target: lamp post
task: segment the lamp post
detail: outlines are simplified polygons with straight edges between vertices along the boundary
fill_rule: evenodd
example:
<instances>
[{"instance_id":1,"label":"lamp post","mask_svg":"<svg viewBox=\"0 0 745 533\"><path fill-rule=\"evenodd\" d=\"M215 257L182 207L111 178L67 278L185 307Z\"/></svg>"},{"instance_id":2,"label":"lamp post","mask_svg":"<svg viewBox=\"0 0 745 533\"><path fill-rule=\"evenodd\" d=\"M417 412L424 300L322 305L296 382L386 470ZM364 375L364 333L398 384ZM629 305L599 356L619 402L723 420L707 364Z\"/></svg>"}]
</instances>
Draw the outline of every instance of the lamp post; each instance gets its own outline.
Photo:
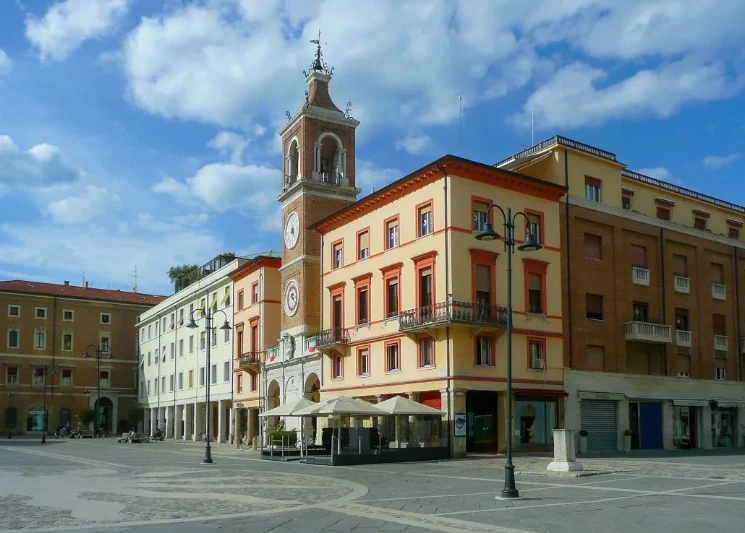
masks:
<instances>
[{"instance_id":1,"label":"lamp post","mask_svg":"<svg viewBox=\"0 0 745 533\"><path fill-rule=\"evenodd\" d=\"M43 412L42 435L41 444L46 444L47 421L48 417L46 407L46 396L47 374L47 366L45 363L44 367L43 382Z\"/></svg>"},{"instance_id":2,"label":"lamp post","mask_svg":"<svg viewBox=\"0 0 745 533\"><path fill-rule=\"evenodd\" d=\"M108 350L108 346L105 346L103 350L98 345L90 344L85 349L85 351L82 357L87 358L91 356L88 353L88 349L91 348L95 351L95 356L97 363L97 398L95 406L96 414L94 432L94 438L97 434L100 426L100 388L101 390L100 384L101 380L100 375L100 362L103 355L107 359L111 359L112 355Z\"/></svg>"},{"instance_id":3,"label":"lamp post","mask_svg":"<svg viewBox=\"0 0 745 533\"><path fill-rule=\"evenodd\" d=\"M501 494L501 498L519 498L519 492L515 485L514 468L512 460L513 420L512 360L512 258L515 246L515 221L519 215L525 218L528 230L524 243L518 246L518 250L530 252L539 250L543 247L538 241L538 236L531 231L531 223L527 215L522 212L512 213L512 209L508 207L506 211L496 204L491 204L487 210L487 220L482 230L474 237L481 241L491 241L499 239L500 235L494 230L492 222L488 222L488 213L495 208L501 212L503 219L504 235L503 239L507 258L507 395L508 425L507 452L505 468L505 482Z\"/></svg>"},{"instance_id":4,"label":"lamp post","mask_svg":"<svg viewBox=\"0 0 745 533\"><path fill-rule=\"evenodd\" d=\"M12 426L10 418L11 416L11 405L12 393L8 391L7 396L8 399L5 419L5 423L8 431L7 439L12 439L12 432L11 434Z\"/></svg>"},{"instance_id":5,"label":"lamp post","mask_svg":"<svg viewBox=\"0 0 745 533\"><path fill-rule=\"evenodd\" d=\"M211 351L211 332L217 329L225 331L231 329L227 315L224 311L220 310L213 311L209 308L205 311L198 309L194 310L190 315L190 320L186 327L193 329L199 328L194 319L194 313L200 313L205 320L206 349L205 390L206 408L205 431L206 439L205 454L202 463L207 464L214 463L211 456L210 437L210 431L209 427L210 421L210 384L211 380L210 371L211 365L210 361ZM218 329L214 325L214 315L219 312L225 316L225 322Z\"/></svg>"}]
</instances>

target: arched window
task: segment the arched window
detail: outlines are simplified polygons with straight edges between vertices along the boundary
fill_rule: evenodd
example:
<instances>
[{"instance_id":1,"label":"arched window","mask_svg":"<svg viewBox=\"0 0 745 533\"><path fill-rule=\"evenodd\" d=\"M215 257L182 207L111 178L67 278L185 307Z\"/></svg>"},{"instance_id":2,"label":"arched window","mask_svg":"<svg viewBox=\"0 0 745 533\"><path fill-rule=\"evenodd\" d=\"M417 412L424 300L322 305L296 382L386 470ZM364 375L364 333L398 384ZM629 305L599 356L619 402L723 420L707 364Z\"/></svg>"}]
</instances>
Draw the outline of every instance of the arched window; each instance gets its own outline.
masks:
<instances>
[{"instance_id":1,"label":"arched window","mask_svg":"<svg viewBox=\"0 0 745 533\"><path fill-rule=\"evenodd\" d=\"M336 185L346 185L345 175L346 169L346 152L343 147L341 139L335 134L331 132L326 132L321 134L315 146L314 163L314 173L320 181Z\"/></svg>"},{"instance_id":2,"label":"arched window","mask_svg":"<svg viewBox=\"0 0 745 533\"><path fill-rule=\"evenodd\" d=\"M43 407L37 406L30 409L27 418L27 431L43 431L44 429L45 415L46 413Z\"/></svg>"},{"instance_id":3,"label":"arched window","mask_svg":"<svg viewBox=\"0 0 745 533\"><path fill-rule=\"evenodd\" d=\"M287 149L286 158L285 181L285 185L289 186L295 183L299 178L299 144L297 139L293 137Z\"/></svg>"}]
</instances>

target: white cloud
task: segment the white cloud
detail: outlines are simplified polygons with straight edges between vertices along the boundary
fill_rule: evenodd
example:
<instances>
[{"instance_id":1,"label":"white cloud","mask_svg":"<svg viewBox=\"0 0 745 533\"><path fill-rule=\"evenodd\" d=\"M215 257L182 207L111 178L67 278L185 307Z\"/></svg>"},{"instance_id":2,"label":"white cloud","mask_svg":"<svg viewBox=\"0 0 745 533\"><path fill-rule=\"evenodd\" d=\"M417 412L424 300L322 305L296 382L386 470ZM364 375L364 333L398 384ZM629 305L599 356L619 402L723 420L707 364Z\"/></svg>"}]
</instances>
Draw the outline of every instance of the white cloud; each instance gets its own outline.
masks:
<instances>
[{"instance_id":1,"label":"white cloud","mask_svg":"<svg viewBox=\"0 0 745 533\"><path fill-rule=\"evenodd\" d=\"M13 66L13 62L4 50L0 49L0 76L7 75L11 71Z\"/></svg>"},{"instance_id":2,"label":"white cloud","mask_svg":"<svg viewBox=\"0 0 745 533\"><path fill-rule=\"evenodd\" d=\"M744 155L739 152L738 153L734 153L724 156L708 156L703 159L703 163L706 167L714 169L719 169L732 163L740 159Z\"/></svg>"},{"instance_id":3,"label":"white cloud","mask_svg":"<svg viewBox=\"0 0 745 533\"><path fill-rule=\"evenodd\" d=\"M278 169L266 166L248 165L243 166L230 163L212 163L204 166L197 171L195 175L186 180L193 195L214 210L220 213L233 209L244 209L254 212L262 212L270 206L274 207L276 203L276 197L281 184L281 175Z\"/></svg>"},{"instance_id":4,"label":"white cloud","mask_svg":"<svg viewBox=\"0 0 745 533\"><path fill-rule=\"evenodd\" d=\"M397 141L395 144L397 150L403 150L411 154L421 154L431 143L431 138L427 135L421 135L419 136L410 136Z\"/></svg>"},{"instance_id":5,"label":"white cloud","mask_svg":"<svg viewBox=\"0 0 745 533\"><path fill-rule=\"evenodd\" d=\"M248 144L248 140L244 137L236 133L228 131L220 131L208 144L208 146L215 149L222 154L229 154L231 163L239 166L242 162L243 152Z\"/></svg>"},{"instance_id":6,"label":"white cloud","mask_svg":"<svg viewBox=\"0 0 745 533\"><path fill-rule=\"evenodd\" d=\"M67 162L56 147L45 143L34 146L25 151L21 150L10 136L0 135L0 186L23 188L45 187L63 183L70 183L80 178L80 172Z\"/></svg>"},{"instance_id":7,"label":"white cloud","mask_svg":"<svg viewBox=\"0 0 745 533\"><path fill-rule=\"evenodd\" d=\"M654 167L652 168L644 168L637 171L641 174L665 181L670 181L672 177L670 171L663 167Z\"/></svg>"},{"instance_id":8,"label":"white cloud","mask_svg":"<svg viewBox=\"0 0 745 533\"><path fill-rule=\"evenodd\" d=\"M364 196L375 190L377 190L405 176L400 170L393 168L384 168L376 167L371 161L358 159L356 162L356 186L362 190L360 197Z\"/></svg>"},{"instance_id":9,"label":"white cloud","mask_svg":"<svg viewBox=\"0 0 745 533\"><path fill-rule=\"evenodd\" d=\"M120 20L126 15L131 4L131 0L67 0L54 3L48 10L43 17L38 19L32 16L28 16L25 23L25 31L27 39L37 47L42 58L49 58L53 60L63 60L86 40L100 38L113 29Z\"/></svg>"},{"instance_id":10,"label":"white cloud","mask_svg":"<svg viewBox=\"0 0 745 533\"><path fill-rule=\"evenodd\" d=\"M600 124L609 120L634 118L644 115L668 117L685 105L694 102L704 102L725 98L733 95L742 88L745 78L733 77L722 62L698 62L694 59L686 59L664 65L656 70L642 70L627 78L601 87L607 76L605 71L580 63L573 63L559 70L549 81L534 92L527 100L521 114L512 117L512 121L517 125L529 124L530 110L534 111L536 123L541 129L568 128Z\"/></svg>"},{"instance_id":11,"label":"white cloud","mask_svg":"<svg viewBox=\"0 0 745 533\"><path fill-rule=\"evenodd\" d=\"M120 202L119 196L111 193L104 188L88 185L78 194L50 202L47 208L53 219L59 225L77 225L86 223L105 215L111 216L118 209Z\"/></svg>"}]
</instances>

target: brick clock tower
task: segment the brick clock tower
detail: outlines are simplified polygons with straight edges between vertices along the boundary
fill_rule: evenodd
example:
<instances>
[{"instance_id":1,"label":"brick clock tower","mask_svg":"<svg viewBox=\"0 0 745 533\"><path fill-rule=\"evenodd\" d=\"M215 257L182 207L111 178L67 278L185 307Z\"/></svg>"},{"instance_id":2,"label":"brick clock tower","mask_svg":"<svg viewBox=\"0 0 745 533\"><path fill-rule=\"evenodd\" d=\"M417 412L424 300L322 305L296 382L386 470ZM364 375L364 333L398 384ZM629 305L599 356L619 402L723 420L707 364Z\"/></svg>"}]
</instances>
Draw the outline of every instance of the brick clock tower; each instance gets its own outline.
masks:
<instances>
[{"instance_id":1,"label":"brick clock tower","mask_svg":"<svg viewBox=\"0 0 745 533\"><path fill-rule=\"evenodd\" d=\"M355 184L355 130L360 123L350 116L351 102L343 112L335 105L329 94L329 85L334 71L323 60L320 39L311 41L317 45L316 54L309 73L305 73L308 86L305 105L293 118L287 112L288 122L279 132L282 142L283 170L281 192L278 199L281 204L283 251L281 273L282 300L280 356L285 365L304 355L305 338L319 332L321 301L321 235L310 226L356 201L359 191ZM296 396L295 391L288 390L283 396ZM304 386L298 383L291 387L297 389Z\"/></svg>"}]
</instances>

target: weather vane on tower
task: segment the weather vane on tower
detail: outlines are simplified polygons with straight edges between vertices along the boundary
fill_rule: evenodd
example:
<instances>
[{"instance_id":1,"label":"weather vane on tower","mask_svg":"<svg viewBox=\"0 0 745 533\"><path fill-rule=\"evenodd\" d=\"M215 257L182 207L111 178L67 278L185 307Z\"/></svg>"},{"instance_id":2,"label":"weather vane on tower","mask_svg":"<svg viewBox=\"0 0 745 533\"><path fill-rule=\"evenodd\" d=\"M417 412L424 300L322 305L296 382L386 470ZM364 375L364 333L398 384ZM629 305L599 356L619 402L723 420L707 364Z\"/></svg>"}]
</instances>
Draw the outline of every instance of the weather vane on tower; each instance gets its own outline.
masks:
<instances>
[{"instance_id":1,"label":"weather vane on tower","mask_svg":"<svg viewBox=\"0 0 745 533\"><path fill-rule=\"evenodd\" d=\"M315 58L311 65L309 72L304 70L303 73L306 78L315 71L329 76L333 76L333 67L329 67L327 63L323 59L323 55L321 45L321 31L319 30L317 38L309 41L317 46L316 51Z\"/></svg>"}]
</instances>

